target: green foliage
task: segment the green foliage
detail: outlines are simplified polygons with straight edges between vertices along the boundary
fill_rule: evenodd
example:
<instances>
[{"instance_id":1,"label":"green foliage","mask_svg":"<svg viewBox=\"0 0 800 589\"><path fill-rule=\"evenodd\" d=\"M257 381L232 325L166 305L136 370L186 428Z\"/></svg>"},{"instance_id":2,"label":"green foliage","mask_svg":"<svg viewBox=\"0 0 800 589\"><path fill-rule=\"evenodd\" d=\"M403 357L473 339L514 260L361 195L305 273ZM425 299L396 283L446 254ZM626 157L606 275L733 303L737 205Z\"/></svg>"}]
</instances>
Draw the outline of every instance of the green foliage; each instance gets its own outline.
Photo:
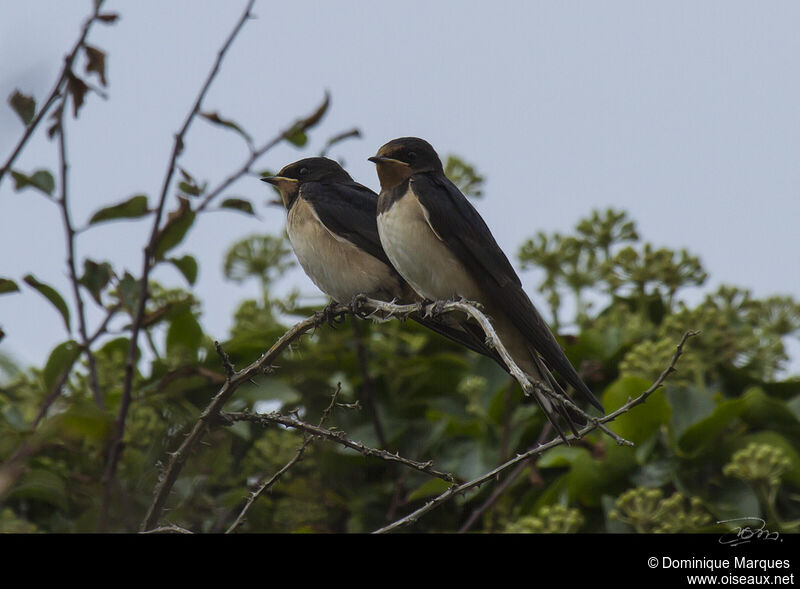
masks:
<instances>
[{"instance_id":1,"label":"green foliage","mask_svg":"<svg viewBox=\"0 0 800 589\"><path fill-rule=\"evenodd\" d=\"M141 194L132 197L118 204L103 208L95 212L89 220L89 225L111 220L140 218L149 213L147 195Z\"/></svg>"},{"instance_id":2,"label":"green foliage","mask_svg":"<svg viewBox=\"0 0 800 589\"><path fill-rule=\"evenodd\" d=\"M484 177L478 173L474 167L457 156L451 154L447 156L444 168L446 176L467 196L475 198L480 198L483 194Z\"/></svg>"},{"instance_id":3,"label":"green foliage","mask_svg":"<svg viewBox=\"0 0 800 589\"><path fill-rule=\"evenodd\" d=\"M527 516L506 525L505 533L570 533L578 531L585 521L579 510L568 508L560 505L544 506L540 511L539 516Z\"/></svg>"},{"instance_id":4,"label":"green foliage","mask_svg":"<svg viewBox=\"0 0 800 589\"><path fill-rule=\"evenodd\" d=\"M711 523L711 516L704 510L701 499L694 497L689 498L687 507L687 501L680 493L676 493L665 499L661 490L638 487L629 490L619 496L615 503L615 509L609 512L609 519L618 520L632 527L638 533L685 533L699 530Z\"/></svg>"}]
</instances>

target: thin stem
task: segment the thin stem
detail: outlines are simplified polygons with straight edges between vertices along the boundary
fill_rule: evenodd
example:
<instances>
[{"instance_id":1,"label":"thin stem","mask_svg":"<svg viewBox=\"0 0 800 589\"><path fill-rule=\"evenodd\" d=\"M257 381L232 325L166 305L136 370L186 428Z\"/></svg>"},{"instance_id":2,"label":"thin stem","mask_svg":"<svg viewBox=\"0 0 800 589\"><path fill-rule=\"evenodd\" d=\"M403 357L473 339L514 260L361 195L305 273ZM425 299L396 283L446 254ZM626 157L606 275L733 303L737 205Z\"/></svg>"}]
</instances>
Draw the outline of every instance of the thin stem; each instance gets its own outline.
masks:
<instances>
[{"instance_id":1,"label":"thin stem","mask_svg":"<svg viewBox=\"0 0 800 589\"><path fill-rule=\"evenodd\" d=\"M138 306L132 325L130 343L126 360L122 396L111 442L103 478L104 492L100 517L100 528L104 529L110 503L112 486L122 451L126 419L131 400L132 387L138 347L138 338L145 312L148 295L148 285L150 272L154 265L153 254L169 189L176 167L178 157L183 149L185 135L200 109L203 100L218 72L223 59L234 40L248 19L255 0L249 0L246 7L218 54L215 62L181 128L175 137L172 153L162 187L149 240L144 250Z\"/></svg>"},{"instance_id":2,"label":"thin stem","mask_svg":"<svg viewBox=\"0 0 800 589\"><path fill-rule=\"evenodd\" d=\"M62 93L64 84L67 80L78 52L85 42L92 24L97 20L100 8L100 3L96 1L92 15L85 21L79 37L71 50L64 59L64 65L51 91L40 110L26 127L23 134L9 158L0 170L0 184L2 184L2 179L9 170L31 136L51 107Z\"/></svg>"}]
</instances>

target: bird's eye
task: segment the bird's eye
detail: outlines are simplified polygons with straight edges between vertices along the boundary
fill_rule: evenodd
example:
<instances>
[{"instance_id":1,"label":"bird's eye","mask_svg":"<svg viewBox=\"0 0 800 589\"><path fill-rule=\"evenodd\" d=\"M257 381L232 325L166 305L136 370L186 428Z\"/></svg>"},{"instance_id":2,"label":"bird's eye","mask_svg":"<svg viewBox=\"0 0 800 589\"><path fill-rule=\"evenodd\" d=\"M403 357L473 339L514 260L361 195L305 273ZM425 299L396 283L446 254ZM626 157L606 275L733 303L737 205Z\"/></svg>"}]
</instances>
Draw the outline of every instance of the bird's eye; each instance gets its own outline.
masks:
<instances>
[{"instance_id":1,"label":"bird's eye","mask_svg":"<svg viewBox=\"0 0 800 589\"><path fill-rule=\"evenodd\" d=\"M304 176L308 175L309 171L308 168L304 167L299 170L299 176Z\"/></svg>"},{"instance_id":2,"label":"bird's eye","mask_svg":"<svg viewBox=\"0 0 800 589\"><path fill-rule=\"evenodd\" d=\"M417 155L416 153L412 151L407 153L407 158L409 162L412 162L416 160Z\"/></svg>"}]
</instances>

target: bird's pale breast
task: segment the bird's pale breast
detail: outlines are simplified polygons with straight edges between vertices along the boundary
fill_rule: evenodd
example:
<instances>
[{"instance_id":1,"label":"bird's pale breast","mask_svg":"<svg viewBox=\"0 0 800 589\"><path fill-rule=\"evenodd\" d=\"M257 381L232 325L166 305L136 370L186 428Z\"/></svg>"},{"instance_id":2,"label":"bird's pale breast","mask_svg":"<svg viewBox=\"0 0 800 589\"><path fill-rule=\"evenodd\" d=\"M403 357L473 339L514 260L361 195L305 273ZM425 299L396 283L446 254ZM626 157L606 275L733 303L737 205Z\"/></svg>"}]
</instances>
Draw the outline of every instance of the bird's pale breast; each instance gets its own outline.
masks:
<instances>
[{"instance_id":1,"label":"bird's pale breast","mask_svg":"<svg viewBox=\"0 0 800 589\"><path fill-rule=\"evenodd\" d=\"M298 260L308 276L323 292L340 302L347 303L358 294L365 294L371 297L385 300L402 296L403 289L397 277L386 264L355 246L352 242L328 230L322 223L310 205L299 197L289 212L287 223L287 232Z\"/></svg>"},{"instance_id":2,"label":"bird's pale breast","mask_svg":"<svg viewBox=\"0 0 800 589\"><path fill-rule=\"evenodd\" d=\"M461 263L451 252L431 227L424 208L411 190L394 202L390 208L380 213L378 217L378 228L381 241L387 256L397 270L420 295L431 300L444 300L462 297L472 300L480 300L480 289Z\"/></svg>"}]
</instances>

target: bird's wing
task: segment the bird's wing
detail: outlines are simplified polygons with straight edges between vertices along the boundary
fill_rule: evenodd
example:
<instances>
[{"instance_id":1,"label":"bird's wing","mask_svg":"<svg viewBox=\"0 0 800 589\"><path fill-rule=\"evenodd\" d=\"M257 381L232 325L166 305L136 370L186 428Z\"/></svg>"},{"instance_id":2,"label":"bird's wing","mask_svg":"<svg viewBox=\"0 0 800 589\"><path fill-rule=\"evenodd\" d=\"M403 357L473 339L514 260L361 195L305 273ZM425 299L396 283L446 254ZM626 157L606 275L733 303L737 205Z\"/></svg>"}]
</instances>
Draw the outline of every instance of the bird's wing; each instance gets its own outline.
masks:
<instances>
[{"instance_id":1,"label":"bird's wing","mask_svg":"<svg viewBox=\"0 0 800 589\"><path fill-rule=\"evenodd\" d=\"M347 240L394 269L384 251L379 238L376 216L377 204L377 195L368 188L354 182L348 184L338 183L334 184L308 183L301 187L300 197L311 205L320 220L331 232ZM496 352L485 344L485 337L478 335L470 325L452 325L443 319L428 318L415 314L412 319L435 332L463 345L472 350L494 359L502 366L502 362ZM409 293L414 291L408 286ZM398 280L404 281L398 274Z\"/></svg>"},{"instance_id":2,"label":"bird's wing","mask_svg":"<svg viewBox=\"0 0 800 589\"><path fill-rule=\"evenodd\" d=\"M370 189L357 183L308 183L301 186L299 196L305 200L313 209L322 223L334 234L349 241L358 247L391 267L390 263L381 244L377 228L377 195Z\"/></svg>"},{"instance_id":3,"label":"bird's wing","mask_svg":"<svg viewBox=\"0 0 800 589\"><path fill-rule=\"evenodd\" d=\"M601 404L580 378L547 325L522 288L521 282L510 262L497 243L483 219L463 194L441 173L421 173L411 177L410 186L426 211L431 227L461 262L495 305L503 309L511 320L521 331L533 349L537 351L549 367L557 372L571 385L585 396L594 406L603 411Z\"/></svg>"}]
</instances>

